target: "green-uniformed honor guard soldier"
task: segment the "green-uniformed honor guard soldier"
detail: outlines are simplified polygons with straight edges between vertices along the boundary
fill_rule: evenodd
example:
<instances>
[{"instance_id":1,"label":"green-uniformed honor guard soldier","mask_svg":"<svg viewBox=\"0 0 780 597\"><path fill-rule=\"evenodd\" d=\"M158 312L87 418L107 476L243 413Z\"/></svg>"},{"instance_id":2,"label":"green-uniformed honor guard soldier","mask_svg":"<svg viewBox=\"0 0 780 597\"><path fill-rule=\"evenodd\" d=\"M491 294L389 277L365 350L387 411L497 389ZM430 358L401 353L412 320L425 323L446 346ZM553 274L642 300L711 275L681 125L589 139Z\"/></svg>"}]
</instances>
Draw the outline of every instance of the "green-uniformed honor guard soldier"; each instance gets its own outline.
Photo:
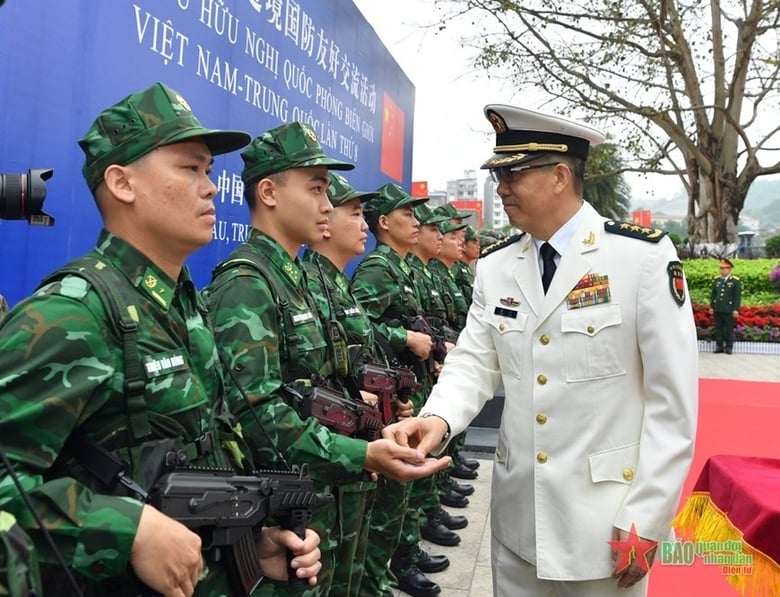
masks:
<instances>
[{"instance_id":1,"label":"green-uniformed honor guard soldier","mask_svg":"<svg viewBox=\"0 0 780 597\"><path fill-rule=\"evenodd\" d=\"M223 558L211 550L202 553L200 536L141 500L118 479L132 481L147 493L170 463L248 470L254 465L237 449L240 440L224 407L222 370L203 305L183 261L190 253L210 242L216 218L213 202L217 189L209 177L214 156L245 146L251 138L246 133L204 129L180 94L158 82L146 90L132 94L100 114L79 143L87 156L82 170L105 223L95 250L56 274L33 295L12 309L0 326L0 438L33 507L57 549L53 550L6 470L0 470L0 501L32 538L39 556L46 595L135 595L149 590L166 595L201 595L210 597L234 592ZM318 536L308 530L305 544L292 533L264 530L256 546L266 550L270 538L301 553L293 562L302 577L312 577L319 570ZM286 579L287 564L284 547L272 551L275 561L260 558L266 575ZM57 552L75 579L76 589L58 564Z\"/></svg>"},{"instance_id":2,"label":"green-uniformed honor guard soldier","mask_svg":"<svg viewBox=\"0 0 780 597\"><path fill-rule=\"evenodd\" d=\"M233 390L228 401L241 422L245 436L257 458L278 464L282 453L290 463L307 464L318 489L333 489L338 507L316 510L311 526L320 532L323 568L313 594L329 594L337 564L347 576L349 563L335 561L336 550L342 538L340 523L346 506L340 487L361 479L364 469L404 480L427 476L447 465L447 461L426 460L421 453L384 440L369 442L330 431L315 418L300 412L294 395L285 390L287 386L336 382L336 363L296 254L301 245L319 240L328 230L328 218L332 208L328 199L329 169L352 169L352 165L326 156L312 128L296 121L260 134L243 153L242 177L253 228L249 240L237 247L227 260L218 266L205 292L218 341L245 395ZM290 595L291 587L278 583L261 586L261 595Z\"/></svg>"},{"instance_id":3,"label":"green-uniformed honor guard soldier","mask_svg":"<svg viewBox=\"0 0 780 597\"><path fill-rule=\"evenodd\" d=\"M364 252L367 227L362 216L362 202L374 197L375 193L361 193L351 188L344 177L331 171L327 194L333 209L329 216L328 231L319 239L310 243L303 256L302 263L308 285L324 327L336 336L342 351L345 345L350 356L354 350L374 354L374 339L370 321L349 292L349 280L343 272L348 261ZM337 567L330 594L358 597L366 569L366 554L373 508L376 495L377 481L367 477L341 487L342 494L346 496L341 523L341 541L336 554L336 561L343 564ZM353 362L347 361L338 373L343 384L359 391L356 381L350 377L354 372ZM360 400L376 403L377 395L361 392Z\"/></svg>"},{"instance_id":4,"label":"green-uniformed honor guard soldier","mask_svg":"<svg viewBox=\"0 0 780 597\"><path fill-rule=\"evenodd\" d=\"M428 198L413 198L396 184L388 183L378 189L380 196L368 202L365 207L366 220L377 241L376 247L360 263L353 274L352 285L353 294L366 311L390 349L403 364L414 368L420 387L412 396L415 411L420 408L429 394L432 381L426 365L432 346L430 335L411 329L413 319L422 313L422 301L416 290L411 268L406 261L407 253L418 243L419 223L414 216L413 208L426 202ZM410 507L401 521L403 530L399 529L400 540L390 568L400 588L411 595L421 596L438 594L441 588L425 576L419 567L418 561L429 559L419 550L421 503L410 502Z\"/></svg>"},{"instance_id":5,"label":"green-uniformed honor guard soldier","mask_svg":"<svg viewBox=\"0 0 780 597\"><path fill-rule=\"evenodd\" d=\"M738 315L741 303L741 280L736 276L732 275L733 263L727 259L721 259L719 264L720 270L720 276L714 280L711 290L710 305L710 312L714 318L714 331L716 346L714 353L732 354L734 339L734 323Z\"/></svg>"}]
</instances>

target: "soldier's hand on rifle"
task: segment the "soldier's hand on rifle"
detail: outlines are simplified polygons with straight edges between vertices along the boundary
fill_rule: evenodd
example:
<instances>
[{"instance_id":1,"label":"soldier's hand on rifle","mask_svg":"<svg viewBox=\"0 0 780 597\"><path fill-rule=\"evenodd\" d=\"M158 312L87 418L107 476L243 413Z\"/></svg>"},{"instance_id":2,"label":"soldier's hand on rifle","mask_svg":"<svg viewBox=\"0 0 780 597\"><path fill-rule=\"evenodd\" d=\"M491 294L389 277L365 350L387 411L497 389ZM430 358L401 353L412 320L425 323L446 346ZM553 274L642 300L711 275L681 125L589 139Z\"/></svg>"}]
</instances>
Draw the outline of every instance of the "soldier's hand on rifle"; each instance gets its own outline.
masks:
<instances>
[{"instance_id":1,"label":"soldier's hand on rifle","mask_svg":"<svg viewBox=\"0 0 780 597\"><path fill-rule=\"evenodd\" d=\"M291 551L294 556L291 563L299 579L307 579L309 585L314 586L317 582L317 576L322 566L320 561L321 555L319 547L320 537L316 532L310 529L306 529L305 539L300 539L293 531L284 530L279 527L268 527L262 529L262 533L256 544L261 567L266 577L282 581L288 580L287 565L287 550Z\"/></svg>"},{"instance_id":2,"label":"soldier's hand on rifle","mask_svg":"<svg viewBox=\"0 0 780 597\"><path fill-rule=\"evenodd\" d=\"M449 353L455 346L455 344L454 343L445 341L445 344L447 353Z\"/></svg>"},{"instance_id":3,"label":"soldier's hand on rifle","mask_svg":"<svg viewBox=\"0 0 780 597\"><path fill-rule=\"evenodd\" d=\"M424 453L416 449L401 445L388 439L379 439L368 443L364 469L378 473L400 482L404 482L427 477L445 468L451 464L451 458L447 456L438 459L432 458L426 458Z\"/></svg>"},{"instance_id":4,"label":"soldier's hand on rifle","mask_svg":"<svg viewBox=\"0 0 780 597\"><path fill-rule=\"evenodd\" d=\"M405 419L413 416L414 412L414 407L411 400L402 401L398 398L394 398L394 406L397 419Z\"/></svg>"},{"instance_id":5,"label":"soldier's hand on rifle","mask_svg":"<svg viewBox=\"0 0 780 597\"><path fill-rule=\"evenodd\" d=\"M130 553L130 564L139 580L153 590L167 597L191 597L203 570L203 562L201 552L201 538L177 521L163 514L152 506L144 505Z\"/></svg>"},{"instance_id":6,"label":"soldier's hand on rifle","mask_svg":"<svg viewBox=\"0 0 780 597\"><path fill-rule=\"evenodd\" d=\"M378 404L379 398L377 394L364 390L360 390L361 398L362 396L363 401L373 406L375 406Z\"/></svg>"},{"instance_id":7,"label":"soldier's hand on rifle","mask_svg":"<svg viewBox=\"0 0 780 597\"><path fill-rule=\"evenodd\" d=\"M407 330L407 335L406 346L418 359L423 360L427 359L433 346L433 339L427 334L411 330Z\"/></svg>"}]
</instances>

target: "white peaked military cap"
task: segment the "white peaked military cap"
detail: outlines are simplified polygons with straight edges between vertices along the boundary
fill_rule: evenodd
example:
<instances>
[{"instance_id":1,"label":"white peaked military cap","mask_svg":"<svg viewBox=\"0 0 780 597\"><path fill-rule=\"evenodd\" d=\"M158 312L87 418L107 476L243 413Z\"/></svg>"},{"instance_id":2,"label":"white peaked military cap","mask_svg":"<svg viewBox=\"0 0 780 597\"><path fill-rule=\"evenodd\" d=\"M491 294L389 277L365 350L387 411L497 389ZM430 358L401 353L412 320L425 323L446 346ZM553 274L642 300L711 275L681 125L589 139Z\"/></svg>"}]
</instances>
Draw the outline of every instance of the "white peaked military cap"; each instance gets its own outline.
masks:
<instances>
[{"instance_id":1,"label":"white peaked military cap","mask_svg":"<svg viewBox=\"0 0 780 597\"><path fill-rule=\"evenodd\" d=\"M500 104L490 104L484 107L484 113L496 132L496 143L493 156L482 165L481 169L489 169L514 166L533 160L546 153L563 153L586 159L590 146L602 143L606 137L602 132L584 123L557 116L523 108Z\"/></svg>"}]
</instances>

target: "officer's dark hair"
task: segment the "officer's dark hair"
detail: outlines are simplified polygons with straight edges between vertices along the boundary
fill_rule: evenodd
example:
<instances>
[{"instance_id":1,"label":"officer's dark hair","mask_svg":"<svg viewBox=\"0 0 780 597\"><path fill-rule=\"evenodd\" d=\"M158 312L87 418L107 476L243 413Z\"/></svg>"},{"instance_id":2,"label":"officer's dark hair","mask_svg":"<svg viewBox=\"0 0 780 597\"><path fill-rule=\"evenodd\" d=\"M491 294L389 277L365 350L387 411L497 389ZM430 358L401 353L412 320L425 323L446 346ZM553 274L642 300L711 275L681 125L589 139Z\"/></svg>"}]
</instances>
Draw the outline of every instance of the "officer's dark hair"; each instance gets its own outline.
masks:
<instances>
[{"instance_id":1,"label":"officer's dark hair","mask_svg":"<svg viewBox=\"0 0 780 597\"><path fill-rule=\"evenodd\" d=\"M283 187L287 181L287 170L267 175L256 180L244 187L244 197L251 213L255 211L256 205L256 190L257 186L262 179L267 178L271 180L276 184Z\"/></svg>"},{"instance_id":2,"label":"officer's dark hair","mask_svg":"<svg viewBox=\"0 0 780 597\"><path fill-rule=\"evenodd\" d=\"M578 196L583 197L584 189L585 165L585 160L576 156L565 154L564 155L551 153L548 157L560 162L565 163L570 169L572 173L574 191Z\"/></svg>"}]
</instances>

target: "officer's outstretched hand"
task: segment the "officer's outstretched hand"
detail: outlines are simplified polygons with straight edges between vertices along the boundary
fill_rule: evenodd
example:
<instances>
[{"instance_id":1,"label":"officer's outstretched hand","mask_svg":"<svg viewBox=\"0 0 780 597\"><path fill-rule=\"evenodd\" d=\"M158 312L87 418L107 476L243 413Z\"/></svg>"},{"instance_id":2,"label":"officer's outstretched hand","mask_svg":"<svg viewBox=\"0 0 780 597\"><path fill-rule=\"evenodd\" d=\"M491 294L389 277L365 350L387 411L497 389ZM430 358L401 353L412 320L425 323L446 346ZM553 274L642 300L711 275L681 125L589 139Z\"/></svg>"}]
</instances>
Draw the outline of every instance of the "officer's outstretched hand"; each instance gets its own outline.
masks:
<instances>
[{"instance_id":1,"label":"officer's outstretched hand","mask_svg":"<svg viewBox=\"0 0 780 597\"><path fill-rule=\"evenodd\" d=\"M165 515L152 506L144 505L130 553L130 564L137 577L150 588L166 597L191 597L202 572L201 540L199 536L177 521Z\"/></svg>"},{"instance_id":2,"label":"officer's outstretched hand","mask_svg":"<svg viewBox=\"0 0 780 597\"><path fill-rule=\"evenodd\" d=\"M316 532L310 529L306 529L305 539L301 539L290 530L284 530L279 527L268 527L262 529L261 535L256 544L261 567L266 577L282 581L288 580L287 559L287 549L294 555L291 563L298 579L307 579L310 586L314 586L317 582L317 575L322 566L320 561L321 555L319 547L320 537Z\"/></svg>"},{"instance_id":3,"label":"officer's outstretched hand","mask_svg":"<svg viewBox=\"0 0 780 597\"><path fill-rule=\"evenodd\" d=\"M391 439L401 445L413 447L426 454L430 453L440 446L449 429L447 422L438 416L429 416L425 417L411 417L387 426L383 430L383 437Z\"/></svg>"},{"instance_id":4,"label":"officer's outstretched hand","mask_svg":"<svg viewBox=\"0 0 780 597\"><path fill-rule=\"evenodd\" d=\"M404 482L427 477L449 466L452 460L449 456L441 458L426 458L425 453L420 450L401 445L390 439L379 439L368 443L366 458L364 468L369 471L378 473L400 482Z\"/></svg>"}]
</instances>

